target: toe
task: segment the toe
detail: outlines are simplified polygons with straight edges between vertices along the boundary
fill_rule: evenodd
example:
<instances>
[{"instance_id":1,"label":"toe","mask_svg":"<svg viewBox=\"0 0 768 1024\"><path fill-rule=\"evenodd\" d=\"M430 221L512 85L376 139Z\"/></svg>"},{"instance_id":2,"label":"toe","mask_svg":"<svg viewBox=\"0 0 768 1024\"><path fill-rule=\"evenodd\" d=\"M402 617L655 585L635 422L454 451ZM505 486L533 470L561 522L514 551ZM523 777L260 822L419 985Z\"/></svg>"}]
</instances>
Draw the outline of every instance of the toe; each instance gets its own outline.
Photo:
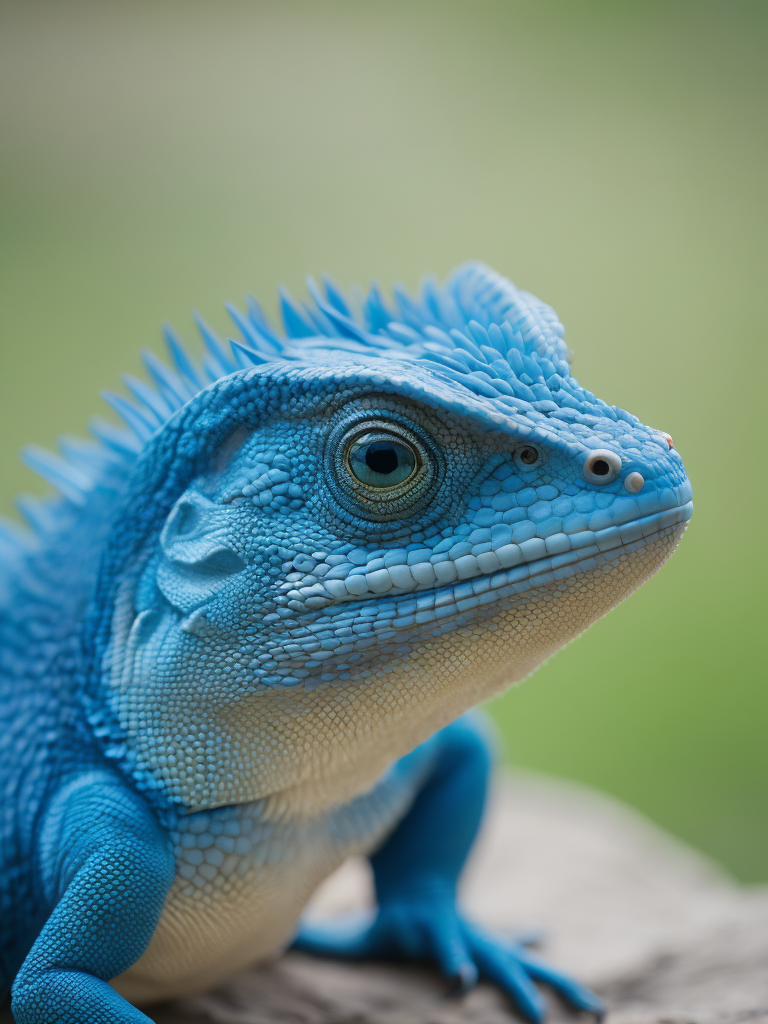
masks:
<instances>
[{"instance_id":1,"label":"toe","mask_svg":"<svg viewBox=\"0 0 768 1024\"><path fill-rule=\"evenodd\" d=\"M576 1009L591 1013L601 1019L605 1014L605 1006L601 999L591 991L568 976L543 963L536 958L520 951L519 960L529 975L536 980L546 984L556 992Z\"/></svg>"},{"instance_id":2,"label":"toe","mask_svg":"<svg viewBox=\"0 0 768 1024\"><path fill-rule=\"evenodd\" d=\"M499 946L484 943L473 950L477 964L482 974L500 986L511 998L524 1017L535 1024L542 1024L546 1015L545 1005L542 997L531 980L527 972L517 959Z\"/></svg>"},{"instance_id":3,"label":"toe","mask_svg":"<svg viewBox=\"0 0 768 1024\"><path fill-rule=\"evenodd\" d=\"M426 926L427 935L432 954L442 974L451 980L453 993L462 994L474 987L478 979L478 970L473 960L468 944L463 935L457 915L443 915L429 921Z\"/></svg>"}]
</instances>

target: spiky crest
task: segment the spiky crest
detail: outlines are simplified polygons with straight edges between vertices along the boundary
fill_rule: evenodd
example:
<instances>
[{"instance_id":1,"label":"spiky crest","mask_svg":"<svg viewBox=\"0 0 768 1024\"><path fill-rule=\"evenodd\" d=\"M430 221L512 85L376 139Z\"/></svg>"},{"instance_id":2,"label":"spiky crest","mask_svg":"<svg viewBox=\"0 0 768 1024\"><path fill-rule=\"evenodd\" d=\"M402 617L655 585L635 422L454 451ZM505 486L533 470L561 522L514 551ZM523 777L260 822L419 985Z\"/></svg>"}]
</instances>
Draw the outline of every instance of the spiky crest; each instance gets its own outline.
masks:
<instances>
[{"instance_id":1,"label":"spiky crest","mask_svg":"<svg viewBox=\"0 0 768 1024\"><path fill-rule=\"evenodd\" d=\"M109 464L132 461L150 437L199 391L234 371L268 363L292 362L307 363L391 359L419 362L475 394L493 400L514 413L540 418L556 413L563 418L578 419L596 414L634 421L634 417L606 405L580 387L570 375L563 329L553 309L483 264L470 262L457 269L442 288L433 278L424 281L416 298L398 284L393 289L393 303L388 305L375 283L358 303L352 302L326 277L321 288L311 277L306 283L313 303L297 303L284 288L278 296L285 334L279 335L254 299L249 297L247 314L230 304L226 307L243 340L230 340L229 350L199 314L194 315L206 353L202 366L196 366L172 328L164 327L170 367L146 350L142 357L153 386L128 375L122 378L134 401L105 391L104 398L128 426L125 431L97 418L89 426L98 443L89 445L63 438L58 456L33 445L23 451L23 460L57 490L61 498L39 501L25 496L19 505L34 534L25 534L27 545L51 529L62 506L83 506ZM1 524L1 546L18 546L22 535L15 524Z\"/></svg>"}]
</instances>

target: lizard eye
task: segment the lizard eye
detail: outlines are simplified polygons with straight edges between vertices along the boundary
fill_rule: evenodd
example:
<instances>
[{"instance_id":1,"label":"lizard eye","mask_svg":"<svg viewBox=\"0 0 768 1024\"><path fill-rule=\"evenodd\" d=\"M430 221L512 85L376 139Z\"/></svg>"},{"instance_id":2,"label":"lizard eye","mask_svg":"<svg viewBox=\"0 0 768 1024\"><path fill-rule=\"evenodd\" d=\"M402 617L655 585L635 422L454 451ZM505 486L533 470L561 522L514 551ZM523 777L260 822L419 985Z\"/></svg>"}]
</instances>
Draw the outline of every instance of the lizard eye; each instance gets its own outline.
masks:
<instances>
[{"instance_id":1,"label":"lizard eye","mask_svg":"<svg viewBox=\"0 0 768 1024\"><path fill-rule=\"evenodd\" d=\"M397 422L381 418L359 422L331 444L334 473L338 496L350 510L367 519L387 521L412 515L417 505L430 496L437 481L437 463L429 440Z\"/></svg>"},{"instance_id":2,"label":"lizard eye","mask_svg":"<svg viewBox=\"0 0 768 1024\"><path fill-rule=\"evenodd\" d=\"M513 457L516 464L521 470L528 470L534 467L540 461L540 452L534 445L524 445L516 450Z\"/></svg>"},{"instance_id":3,"label":"lizard eye","mask_svg":"<svg viewBox=\"0 0 768 1024\"><path fill-rule=\"evenodd\" d=\"M614 480L621 470L622 466L621 459L615 452L607 449L594 449L588 456L583 468L584 477L588 482L593 484L604 485Z\"/></svg>"},{"instance_id":4,"label":"lizard eye","mask_svg":"<svg viewBox=\"0 0 768 1024\"><path fill-rule=\"evenodd\" d=\"M379 431L365 433L353 439L347 448L347 464L353 477L366 486L376 488L391 488L407 482L417 471L419 461L418 454L414 447L405 441L390 434Z\"/></svg>"}]
</instances>

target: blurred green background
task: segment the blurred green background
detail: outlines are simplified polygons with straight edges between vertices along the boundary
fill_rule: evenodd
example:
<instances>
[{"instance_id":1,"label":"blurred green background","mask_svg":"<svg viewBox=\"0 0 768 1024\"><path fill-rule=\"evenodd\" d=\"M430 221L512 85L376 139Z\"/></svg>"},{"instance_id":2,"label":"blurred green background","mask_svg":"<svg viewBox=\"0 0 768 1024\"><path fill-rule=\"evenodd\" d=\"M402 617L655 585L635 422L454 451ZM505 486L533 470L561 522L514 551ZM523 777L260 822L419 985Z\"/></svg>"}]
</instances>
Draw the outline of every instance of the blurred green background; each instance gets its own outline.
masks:
<instances>
[{"instance_id":1,"label":"blurred green background","mask_svg":"<svg viewBox=\"0 0 768 1024\"><path fill-rule=\"evenodd\" d=\"M192 306L225 331L222 303L254 291L271 305L279 282L301 292L304 273L328 271L342 283L403 280L412 287L426 270L442 275L465 258L481 258L554 305L565 324L580 383L673 435L694 483L696 514L678 553L658 576L520 687L492 704L510 760L586 781L627 800L749 881L768 879L768 689L766 682L765 450L766 136L768 5L736 3L412 2L362 3L14 2L0 2L1 302L0 447L3 513L11 510L14 492L40 488L16 457L26 440L51 445L59 432L84 432L89 413L104 410L97 391L118 385L119 371L139 372L139 347L156 342L165 318L190 335Z\"/></svg>"}]
</instances>

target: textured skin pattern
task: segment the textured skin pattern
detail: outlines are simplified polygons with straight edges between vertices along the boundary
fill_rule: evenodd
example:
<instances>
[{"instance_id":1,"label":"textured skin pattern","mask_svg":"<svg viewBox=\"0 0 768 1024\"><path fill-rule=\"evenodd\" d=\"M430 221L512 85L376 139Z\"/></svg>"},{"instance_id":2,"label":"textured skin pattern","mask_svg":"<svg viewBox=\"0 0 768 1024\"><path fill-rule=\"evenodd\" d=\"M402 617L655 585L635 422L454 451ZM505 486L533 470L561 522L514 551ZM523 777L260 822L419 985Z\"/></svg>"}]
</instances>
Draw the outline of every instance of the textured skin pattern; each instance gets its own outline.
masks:
<instances>
[{"instance_id":1,"label":"textured skin pattern","mask_svg":"<svg viewBox=\"0 0 768 1024\"><path fill-rule=\"evenodd\" d=\"M208 360L198 369L169 330L170 369L146 355L153 387L126 377L135 402L107 395L129 429L94 423L98 444L62 440L61 458L34 448L26 459L60 491L59 499L19 502L32 530L0 533L0 641L2 737L1 983L14 986L14 1012L18 1021L147 1020L119 994L139 1003L201 989L287 944L312 888L352 852L371 853L380 907L373 921L299 932L299 943L317 952L432 959L462 986L482 972L500 983L531 1020L544 1012L533 981L550 983L578 1008L598 1010L595 998L518 947L478 932L455 908L456 881L480 820L488 768L485 740L463 712L524 676L652 575L674 549L691 514L691 489L671 438L585 392L570 375L562 328L552 310L480 264L460 268L443 289L428 281L417 300L396 289L392 308L372 289L356 312L329 281L308 306L280 296L285 335L279 335L252 301L247 315L230 310L244 338L228 351L201 320Z\"/></svg>"},{"instance_id":2,"label":"textured skin pattern","mask_svg":"<svg viewBox=\"0 0 768 1024\"><path fill-rule=\"evenodd\" d=\"M142 1002L204 990L221 979L288 944L301 911L317 885L351 854L369 852L408 808L434 760L434 741L397 764L371 791L323 815L303 816L273 815L266 800L179 817L171 832L177 868L175 881L167 897L165 913L146 953L129 971L115 980L115 987L129 999Z\"/></svg>"}]
</instances>

